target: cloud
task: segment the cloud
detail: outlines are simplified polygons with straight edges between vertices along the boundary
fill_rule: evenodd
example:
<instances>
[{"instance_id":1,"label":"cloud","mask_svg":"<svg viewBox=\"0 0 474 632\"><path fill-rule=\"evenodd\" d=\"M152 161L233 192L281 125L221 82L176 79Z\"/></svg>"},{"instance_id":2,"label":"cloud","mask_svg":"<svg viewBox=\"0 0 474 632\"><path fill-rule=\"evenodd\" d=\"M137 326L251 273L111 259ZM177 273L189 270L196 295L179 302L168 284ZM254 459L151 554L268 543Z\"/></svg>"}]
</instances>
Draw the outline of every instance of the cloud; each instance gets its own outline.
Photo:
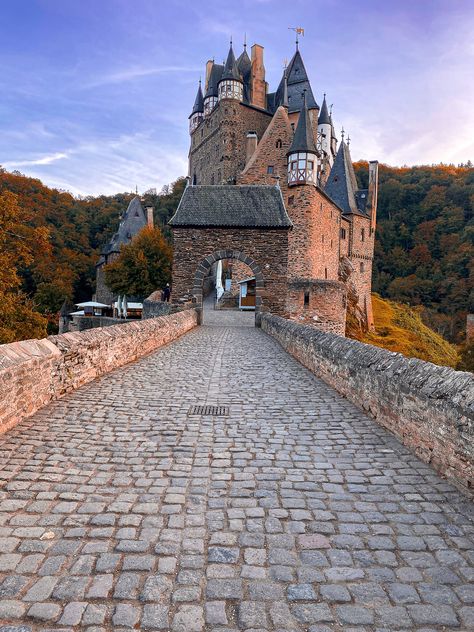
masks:
<instances>
[{"instance_id":1,"label":"cloud","mask_svg":"<svg viewBox=\"0 0 474 632\"><path fill-rule=\"evenodd\" d=\"M166 66L142 67L134 67L117 71L97 78L83 84L82 87L88 89L108 85L117 84L149 76L170 73L196 73L202 69L198 66L187 66L170 65Z\"/></svg>"},{"instance_id":2,"label":"cloud","mask_svg":"<svg viewBox=\"0 0 474 632\"><path fill-rule=\"evenodd\" d=\"M40 158L29 160L24 160L8 162L4 163L4 167L8 169L15 169L19 167L39 165L48 165L54 162L68 158L68 154L63 152L56 152L56 153L49 155L44 156Z\"/></svg>"}]
</instances>

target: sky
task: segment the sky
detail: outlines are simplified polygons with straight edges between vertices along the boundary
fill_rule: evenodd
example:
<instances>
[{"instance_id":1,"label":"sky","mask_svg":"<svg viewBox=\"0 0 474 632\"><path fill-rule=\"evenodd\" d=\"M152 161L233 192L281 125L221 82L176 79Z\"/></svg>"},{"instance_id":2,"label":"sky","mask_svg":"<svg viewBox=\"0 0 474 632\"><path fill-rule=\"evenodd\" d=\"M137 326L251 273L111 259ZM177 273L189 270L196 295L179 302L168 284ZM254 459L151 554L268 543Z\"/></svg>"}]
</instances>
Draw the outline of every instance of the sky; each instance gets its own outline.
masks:
<instances>
[{"instance_id":1,"label":"sky","mask_svg":"<svg viewBox=\"0 0 474 632\"><path fill-rule=\"evenodd\" d=\"M249 45L257 42L265 47L264 58L270 92L277 89L285 59L291 59L295 49L294 34L288 27L304 27L299 46L318 104L326 91L338 135L342 125L350 133L352 160L373 159L392 165L474 162L474 0L200 0L0 0L0 166L42 179L45 184L79 195L113 194L124 191L158 189L187 173L188 119L206 60L213 57L220 63L227 55L231 35L236 55L241 52L245 34Z\"/></svg>"}]
</instances>

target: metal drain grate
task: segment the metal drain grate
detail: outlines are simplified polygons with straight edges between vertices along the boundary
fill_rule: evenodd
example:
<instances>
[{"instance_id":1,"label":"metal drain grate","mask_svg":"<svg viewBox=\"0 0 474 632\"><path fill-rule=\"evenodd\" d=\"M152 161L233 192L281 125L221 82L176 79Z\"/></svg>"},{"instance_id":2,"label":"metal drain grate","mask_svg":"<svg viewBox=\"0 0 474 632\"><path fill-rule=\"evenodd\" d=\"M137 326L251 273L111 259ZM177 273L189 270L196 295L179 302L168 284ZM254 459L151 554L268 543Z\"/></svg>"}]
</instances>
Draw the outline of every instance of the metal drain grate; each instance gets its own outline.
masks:
<instances>
[{"instance_id":1,"label":"metal drain grate","mask_svg":"<svg viewBox=\"0 0 474 632\"><path fill-rule=\"evenodd\" d=\"M227 416L229 413L229 407L225 406L199 405L194 405L196 406L191 406L188 412L188 415L199 415L222 416Z\"/></svg>"}]
</instances>

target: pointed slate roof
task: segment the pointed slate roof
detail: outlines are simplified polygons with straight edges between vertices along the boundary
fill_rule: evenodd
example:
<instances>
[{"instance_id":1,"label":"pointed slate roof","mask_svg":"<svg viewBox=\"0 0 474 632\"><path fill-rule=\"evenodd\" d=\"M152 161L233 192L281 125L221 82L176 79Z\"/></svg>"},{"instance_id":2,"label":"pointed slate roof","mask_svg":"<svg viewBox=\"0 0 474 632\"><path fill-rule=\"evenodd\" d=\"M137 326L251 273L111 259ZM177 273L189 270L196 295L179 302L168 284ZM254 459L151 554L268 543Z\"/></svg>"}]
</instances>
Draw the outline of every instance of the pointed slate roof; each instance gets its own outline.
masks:
<instances>
[{"instance_id":1,"label":"pointed slate roof","mask_svg":"<svg viewBox=\"0 0 474 632\"><path fill-rule=\"evenodd\" d=\"M222 76L221 80L227 79L231 79L235 80L242 81L238 67L236 61L231 42L229 51Z\"/></svg>"},{"instance_id":2,"label":"pointed slate roof","mask_svg":"<svg viewBox=\"0 0 474 632\"><path fill-rule=\"evenodd\" d=\"M314 97L306 70L299 50L297 50L289 64L287 70L288 95L289 103L289 112L301 111L303 106L303 93L306 89L306 95L307 107L310 109L319 108Z\"/></svg>"},{"instance_id":3,"label":"pointed slate roof","mask_svg":"<svg viewBox=\"0 0 474 632\"><path fill-rule=\"evenodd\" d=\"M132 239L143 227L147 225L147 219L145 213L138 196L136 196L131 201L120 222L118 230L102 250L102 254L107 255L113 252L119 252L121 246L129 243Z\"/></svg>"},{"instance_id":4,"label":"pointed slate roof","mask_svg":"<svg viewBox=\"0 0 474 632\"><path fill-rule=\"evenodd\" d=\"M275 228L287 229L293 225L286 211L280 187L265 185L198 185L186 187L176 212L169 222L170 226L220 227Z\"/></svg>"},{"instance_id":5,"label":"pointed slate roof","mask_svg":"<svg viewBox=\"0 0 474 632\"><path fill-rule=\"evenodd\" d=\"M303 107L300 113L296 129L291 146L288 152L288 154L294 153L300 151L310 152L319 155L314 139L307 105L305 96L304 94L303 103Z\"/></svg>"},{"instance_id":6,"label":"pointed slate roof","mask_svg":"<svg viewBox=\"0 0 474 632\"><path fill-rule=\"evenodd\" d=\"M219 64L213 63L209 77L207 91L206 89L205 98L213 96L218 96L218 84L223 74L224 66Z\"/></svg>"},{"instance_id":7,"label":"pointed slate roof","mask_svg":"<svg viewBox=\"0 0 474 632\"><path fill-rule=\"evenodd\" d=\"M203 113L204 111L204 100L202 91L201 86L201 81L199 81L199 85L194 104L192 111L190 116L197 113Z\"/></svg>"},{"instance_id":8,"label":"pointed slate roof","mask_svg":"<svg viewBox=\"0 0 474 632\"><path fill-rule=\"evenodd\" d=\"M324 94L323 102L321 108L318 119L318 125L324 124L328 124L331 125L331 122L328 109L327 106L326 99L326 95Z\"/></svg>"},{"instance_id":9,"label":"pointed slate roof","mask_svg":"<svg viewBox=\"0 0 474 632\"><path fill-rule=\"evenodd\" d=\"M342 139L333 165L324 189L326 194L337 204L344 214L362 214L359 206L364 198L361 197L364 192L357 190L357 182L350 154L349 148L346 143Z\"/></svg>"}]
</instances>

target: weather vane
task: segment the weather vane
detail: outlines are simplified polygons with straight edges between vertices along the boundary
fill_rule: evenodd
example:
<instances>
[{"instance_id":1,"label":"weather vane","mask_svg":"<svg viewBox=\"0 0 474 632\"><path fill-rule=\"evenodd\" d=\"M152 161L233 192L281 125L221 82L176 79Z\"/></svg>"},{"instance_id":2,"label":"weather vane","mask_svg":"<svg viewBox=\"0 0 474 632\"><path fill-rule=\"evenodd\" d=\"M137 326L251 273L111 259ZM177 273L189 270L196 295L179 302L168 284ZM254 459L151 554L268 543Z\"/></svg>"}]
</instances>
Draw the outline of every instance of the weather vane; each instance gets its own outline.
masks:
<instances>
[{"instance_id":1,"label":"weather vane","mask_svg":"<svg viewBox=\"0 0 474 632\"><path fill-rule=\"evenodd\" d=\"M288 30L291 30L295 32L296 34L296 50L298 50L299 37L297 36L302 35L304 36L304 28L300 27L288 27Z\"/></svg>"}]
</instances>

